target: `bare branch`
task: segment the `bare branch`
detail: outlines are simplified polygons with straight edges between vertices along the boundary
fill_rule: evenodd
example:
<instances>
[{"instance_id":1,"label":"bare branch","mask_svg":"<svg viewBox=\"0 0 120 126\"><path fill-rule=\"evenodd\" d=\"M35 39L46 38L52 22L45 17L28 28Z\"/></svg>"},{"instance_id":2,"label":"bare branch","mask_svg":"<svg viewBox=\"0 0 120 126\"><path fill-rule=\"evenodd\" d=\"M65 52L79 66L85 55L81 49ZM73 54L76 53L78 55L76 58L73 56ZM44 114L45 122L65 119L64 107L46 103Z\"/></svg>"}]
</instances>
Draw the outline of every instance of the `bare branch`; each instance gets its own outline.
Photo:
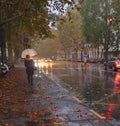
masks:
<instances>
[{"instance_id":1,"label":"bare branch","mask_svg":"<svg viewBox=\"0 0 120 126\"><path fill-rule=\"evenodd\" d=\"M3 0L4 1L0 1L0 4L13 5L17 4L19 1L20 0L16 0L16 2L7 2Z\"/></svg>"},{"instance_id":2,"label":"bare branch","mask_svg":"<svg viewBox=\"0 0 120 126\"><path fill-rule=\"evenodd\" d=\"M13 20L14 20L19 17L23 16L25 14L26 10L24 12L20 14L6 20L1 23L0 26L1 26Z\"/></svg>"}]
</instances>

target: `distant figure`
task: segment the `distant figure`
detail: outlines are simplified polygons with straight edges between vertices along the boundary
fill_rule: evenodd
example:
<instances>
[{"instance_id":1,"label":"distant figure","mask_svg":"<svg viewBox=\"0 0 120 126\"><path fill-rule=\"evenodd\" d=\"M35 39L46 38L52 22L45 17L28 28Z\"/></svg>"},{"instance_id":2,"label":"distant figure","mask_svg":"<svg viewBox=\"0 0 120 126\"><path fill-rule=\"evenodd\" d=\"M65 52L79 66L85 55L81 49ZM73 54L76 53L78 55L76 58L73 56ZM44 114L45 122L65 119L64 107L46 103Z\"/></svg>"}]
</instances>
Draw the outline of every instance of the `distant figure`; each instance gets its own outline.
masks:
<instances>
[{"instance_id":1,"label":"distant figure","mask_svg":"<svg viewBox=\"0 0 120 126\"><path fill-rule=\"evenodd\" d=\"M87 59L88 58L84 57L84 65L88 64L87 63Z\"/></svg>"},{"instance_id":2,"label":"distant figure","mask_svg":"<svg viewBox=\"0 0 120 126\"><path fill-rule=\"evenodd\" d=\"M28 81L29 84L33 85L33 81L34 67L34 62L31 58L30 60L30 56L28 55L26 55L26 58L24 64L26 68L27 77Z\"/></svg>"}]
</instances>

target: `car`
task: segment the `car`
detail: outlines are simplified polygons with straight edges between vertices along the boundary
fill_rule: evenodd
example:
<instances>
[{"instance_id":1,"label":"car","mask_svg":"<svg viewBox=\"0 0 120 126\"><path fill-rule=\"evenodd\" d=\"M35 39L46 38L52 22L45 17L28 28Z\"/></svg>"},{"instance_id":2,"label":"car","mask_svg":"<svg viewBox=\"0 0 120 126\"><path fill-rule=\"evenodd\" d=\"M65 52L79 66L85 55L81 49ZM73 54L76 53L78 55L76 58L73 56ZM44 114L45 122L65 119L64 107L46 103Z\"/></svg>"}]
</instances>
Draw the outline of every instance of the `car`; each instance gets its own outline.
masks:
<instances>
[{"instance_id":1,"label":"car","mask_svg":"<svg viewBox=\"0 0 120 126\"><path fill-rule=\"evenodd\" d=\"M113 58L111 59L106 62L104 62L105 69L109 68L110 69L115 70L113 71L118 71L120 68L120 59L118 58Z\"/></svg>"},{"instance_id":2,"label":"car","mask_svg":"<svg viewBox=\"0 0 120 126\"><path fill-rule=\"evenodd\" d=\"M0 64L0 76L3 76L7 74L9 70L9 66L8 65L4 63L5 64L1 63Z\"/></svg>"},{"instance_id":3,"label":"car","mask_svg":"<svg viewBox=\"0 0 120 126\"><path fill-rule=\"evenodd\" d=\"M47 57L45 61L48 62L52 62L52 59L48 58Z\"/></svg>"}]
</instances>

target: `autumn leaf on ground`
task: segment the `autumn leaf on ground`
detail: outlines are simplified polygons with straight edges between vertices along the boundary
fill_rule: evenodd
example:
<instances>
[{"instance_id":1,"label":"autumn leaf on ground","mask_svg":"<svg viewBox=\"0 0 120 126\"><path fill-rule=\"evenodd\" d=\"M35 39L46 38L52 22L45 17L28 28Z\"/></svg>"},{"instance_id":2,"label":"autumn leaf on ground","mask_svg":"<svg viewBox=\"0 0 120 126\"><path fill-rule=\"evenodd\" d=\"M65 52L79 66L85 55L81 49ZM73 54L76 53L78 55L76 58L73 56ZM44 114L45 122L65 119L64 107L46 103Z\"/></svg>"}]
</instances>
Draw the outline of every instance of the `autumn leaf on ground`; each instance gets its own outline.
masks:
<instances>
[{"instance_id":1,"label":"autumn leaf on ground","mask_svg":"<svg viewBox=\"0 0 120 126\"><path fill-rule=\"evenodd\" d=\"M8 108L1 108L1 112L4 114L7 114L9 112Z\"/></svg>"},{"instance_id":2,"label":"autumn leaf on ground","mask_svg":"<svg viewBox=\"0 0 120 126\"><path fill-rule=\"evenodd\" d=\"M50 96L46 96L45 99L48 100L52 97Z\"/></svg>"},{"instance_id":3,"label":"autumn leaf on ground","mask_svg":"<svg viewBox=\"0 0 120 126\"><path fill-rule=\"evenodd\" d=\"M1 89L0 92L0 98L3 96L2 91Z\"/></svg>"},{"instance_id":4,"label":"autumn leaf on ground","mask_svg":"<svg viewBox=\"0 0 120 126\"><path fill-rule=\"evenodd\" d=\"M76 112L80 112L83 111L79 108L78 108L74 111Z\"/></svg>"}]
</instances>

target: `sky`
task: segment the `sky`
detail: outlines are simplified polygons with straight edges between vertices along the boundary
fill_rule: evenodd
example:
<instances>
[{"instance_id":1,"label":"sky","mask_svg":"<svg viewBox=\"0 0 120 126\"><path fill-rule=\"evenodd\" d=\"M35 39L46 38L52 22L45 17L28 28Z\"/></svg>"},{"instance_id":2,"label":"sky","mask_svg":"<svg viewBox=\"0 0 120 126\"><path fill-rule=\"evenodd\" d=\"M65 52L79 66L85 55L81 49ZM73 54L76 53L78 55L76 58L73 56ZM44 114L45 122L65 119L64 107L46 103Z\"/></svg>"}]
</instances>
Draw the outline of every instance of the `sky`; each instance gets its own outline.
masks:
<instances>
[{"instance_id":1,"label":"sky","mask_svg":"<svg viewBox=\"0 0 120 126\"><path fill-rule=\"evenodd\" d=\"M60 0L55 0L57 1L51 1L53 2L49 1L50 7L48 7L48 11L49 10L54 14L58 15L61 14L59 10L59 9L63 9L62 8L63 7L65 13L66 13L66 12L68 5L69 4L65 4L64 7L63 6L64 5L60 2L58 1Z\"/></svg>"}]
</instances>

